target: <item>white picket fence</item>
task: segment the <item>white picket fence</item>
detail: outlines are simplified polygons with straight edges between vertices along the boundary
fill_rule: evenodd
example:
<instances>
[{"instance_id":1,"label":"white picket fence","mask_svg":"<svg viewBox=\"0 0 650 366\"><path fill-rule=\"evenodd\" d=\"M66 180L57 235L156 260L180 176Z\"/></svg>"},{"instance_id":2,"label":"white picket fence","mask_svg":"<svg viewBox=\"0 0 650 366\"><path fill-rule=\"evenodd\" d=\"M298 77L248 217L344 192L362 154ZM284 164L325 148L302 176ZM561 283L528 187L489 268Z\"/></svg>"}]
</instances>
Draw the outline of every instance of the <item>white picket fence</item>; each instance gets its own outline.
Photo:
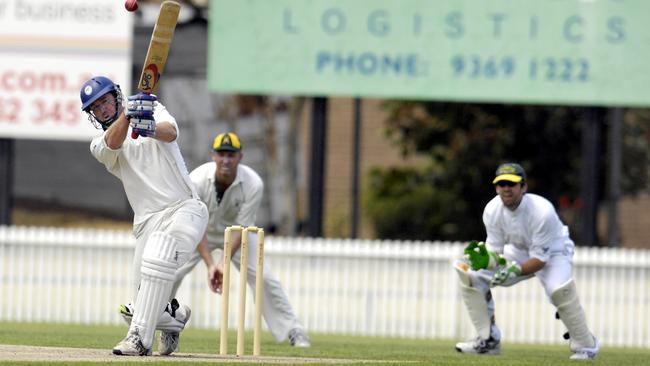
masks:
<instances>
[{"instance_id":1,"label":"white picket fence","mask_svg":"<svg viewBox=\"0 0 650 366\"><path fill-rule=\"evenodd\" d=\"M266 258L274 274L282 283L297 313L309 332L423 338L466 339L474 335L458 291L457 276L450 265L463 249L461 243L376 241L268 237L266 241ZM116 307L130 298L131 258L134 241L129 232L94 230L0 226L0 321L121 324ZM606 346L650 347L650 252L641 250L576 248L574 275L590 327ZM564 330L537 280L533 279L507 289L498 288L493 291L497 308L497 320L506 342L545 343L561 343ZM182 285L177 297L193 309L191 326L217 330L220 322L221 298L207 290L205 267L201 263ZM235 313L238 287L236 279L231 286L231 314ZM249 301L246 323L250 330L253 307ZM236 328L236 315L231 315L229 327Z\"/></svg>"}]
</instances>

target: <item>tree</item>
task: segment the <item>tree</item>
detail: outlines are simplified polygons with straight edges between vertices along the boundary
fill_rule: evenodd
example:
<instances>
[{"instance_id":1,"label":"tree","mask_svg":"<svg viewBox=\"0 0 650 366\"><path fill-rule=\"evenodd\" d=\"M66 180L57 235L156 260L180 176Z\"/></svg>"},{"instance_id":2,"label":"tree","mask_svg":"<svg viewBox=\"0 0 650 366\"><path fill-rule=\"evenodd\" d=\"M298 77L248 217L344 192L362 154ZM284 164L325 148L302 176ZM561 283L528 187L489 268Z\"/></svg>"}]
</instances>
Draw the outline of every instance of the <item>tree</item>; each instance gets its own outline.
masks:
<instances>
[{"instance_id":1,"label":"tree","mask_svg":"<svg viewBox=\"0 0 650 366\"><path fill-rule=\"evenodd\" d=\"M529 190L547 197L557 206L560 202L579 203L581 127L579 121L583 118L584 108L564 107L398 101L387 101L384 106L390 115L385 125L387 137L401 148L403 155L416 153L425 154L431 158L429 165L420 169L374 169L371 173L368 198L365 202L365 207L380 238L466 240L485 237L481 216L484 205L495 195L491 180L498 164L507 161L518 161L529 173ZM645 172L648 164L647 128L648 114L630 110L626 119L625 172ZM636 192L647 187L647 174L625 174L623 192ZM605 163L604 156L600 164L604 171ZM578 222L566 222L572 227Z\"/></svg>"}]
</instances>

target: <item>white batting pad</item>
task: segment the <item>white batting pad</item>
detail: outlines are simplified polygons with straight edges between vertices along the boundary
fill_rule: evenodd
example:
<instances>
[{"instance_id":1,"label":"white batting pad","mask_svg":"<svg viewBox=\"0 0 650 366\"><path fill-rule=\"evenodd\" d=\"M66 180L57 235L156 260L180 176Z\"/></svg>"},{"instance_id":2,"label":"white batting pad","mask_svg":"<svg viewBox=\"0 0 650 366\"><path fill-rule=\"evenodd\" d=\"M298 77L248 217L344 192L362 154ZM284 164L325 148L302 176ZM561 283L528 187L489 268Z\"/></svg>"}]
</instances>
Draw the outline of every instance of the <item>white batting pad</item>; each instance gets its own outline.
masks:
<instances>
[{"instance_id":1,"label":"white batting pad","mask_svg":"<svg viewBox=\"0 0 650 366\"><path fill-rule=\"evenodd\" d=\"M465 262L461 260L456 260L454 263L454 268L456 271L463 286L470 287L471 285L471 279L468 273L469 269L469 265Z\"/></svg>"},{"instance_id":2,"label":"white batting pad","mask_svg":"<svg viewBox=\"0 0 650 366\"><path fill-rule=\"evenodd\" d=\"M168 301L178 265L177 261L176 242L174 238L162 232L153 232L145 245L142 259L140 288L137 297L131 326L131 330L139 329L143 344L147 348L151 348L156 325Z\"/></svg>"},{"instance_id":3,"label":"white batting pad","mask_svg":"<svg viewBox=\"0 0 650 366\"><path fill-rule=\"evenodd\" d=\"M191 311L188 306L179 304L177 303L178 307L176 309L172 304L168 303L166 312L164 310L157 322L156 329L166 332L179 333L184 329L186 323L190 317ZM172 303L175 301L173 299ZM174 314L172 317L172 313Z\"/></svg>"},{"instance_id":4,"label":"white batting pad","mask_svg":"<svg viewBox=\"0 0 650 366\"><path fill-rule=\"evenodd\" d=\"M166 308L159 317L156 326L156 330L159 330L167 332L181 332L184 328L187 320L191 311L187 305L181 305L174 311L171 303L167 303ZM124 304L120 306L125 309L120 311L122 317L126 324L130 326L133 316L133 312L134 306L131 304ZM171 316L173 312L174 316Z\"/></svg>"},{"instance_id":5,"label":"white batting pad","mask_svg":"<svg viewBox=\"0 0 650 366\"><path fill-rule=\"evenodd\" d=\"M591 333L587 326L584 312L580 304L576 288L573 280L571 279L553 292L551 296L551 301L557 309L561 320L569 331L571 343L571 350L576 351L585 348L592 348L596 347L596 342L594 337Z\"/></svg>"},{"instance_id":6,"label":"white batting pad","mask_svg":"<svg viewBox=\"0 0 650 366\"><path fill-rule=\"evenodd\" d=\"M477 332L478 336L485 340L491 336L492 320L494 316L494 302L489 290L485 294L473 287L467 286L461 283L460 286L461 294L469 314L471 320ZM495 339L500 339L500 334L495 334ZM496 326L494 331L498 331Z\"/></svg>"}]
</instances>

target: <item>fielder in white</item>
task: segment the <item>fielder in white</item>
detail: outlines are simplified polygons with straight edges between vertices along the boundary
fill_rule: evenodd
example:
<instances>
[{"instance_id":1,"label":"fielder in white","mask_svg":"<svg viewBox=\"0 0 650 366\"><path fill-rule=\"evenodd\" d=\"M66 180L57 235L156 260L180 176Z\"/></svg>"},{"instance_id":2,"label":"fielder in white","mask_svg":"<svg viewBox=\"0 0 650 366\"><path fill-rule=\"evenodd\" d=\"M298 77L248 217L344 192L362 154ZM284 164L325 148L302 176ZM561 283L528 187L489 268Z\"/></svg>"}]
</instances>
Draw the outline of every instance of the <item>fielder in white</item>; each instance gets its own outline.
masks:
<instances>
[{"instance_id":1,"label":"fielder in white","mask_svg":"<svg viewBox=\"0 0 650 366\"><path fill-rule=\"evenodd\" d=\"M84 82L80 92L82 109L96 127L101 127L105 132L92 140L90 147L92 155L106 166L107 170L122 181L129 202L134 212L134 235L136 239L136 246L132 269L134 273L132 319L126 337L113 348L113 353L119 355L150 356L156 327L162 331L158 351L164 355L172 353L178 345L179 336L191 314L188 306L182 306L175 300L168 302L177 270L194 253L207 225L208 213L205 204L198 199L177 143L178 127L174 118L154 95L139 94L129 97L125 111L119 86L106 77L98 76ZM141 137L135 139L126 136L130 128Z\"/></svg>"},{"instance_id":2,"label":"fielder in white","mask_svg":"<svg viewBox=\"0 0 650 366\"><path fill-rule=\"evenodd\" d=\"M546 199L538 195L527 193L526 173L519 164L507 163L499 166L494 180L497 196L486 205L483 215L487 236L485 243L472 242L465 250L465 257L454 264L460 279L461 294L477 334L474 340L458 343L455 350L465 353L486 354L500 354L501 333L495 323L495 305L490 288L497 286L510 286L534 276L538 278L551 302L556 307L560 318L568 330L570 338L571 359L590 360L595 358L600 348L599 340L589 331L572 276L574 244L569 236L568 229L560 220L552 204Z\"/></svg>"},{"instance_id":3,"label":"fielder in white","mask_svg":"<svg viewBox=\"0 0 650 366\"><path fill-rule=\"evenodd\" d=\"M243 156L241 142L238 136L232 132L218 134L213 143L212 161L199 166L190 173L191 179L195 185L200 198L207 205L209 213L209 222L206 233L197 250L179 270L172 294L173 296L184 278L202 258L207 267L209 286L213 292L221 293L223 276L223 256L215 264L211 253L217 249L223 250L225 228L232 225L254 226L258 209L261 204L264 186L262 179L254 170L240 162ZM262 309L262 314L274 338L279 342L289 339L291 345L297 347L310 347L310 341L306 334L278 280L274 278L266 263L264 263L263 274L264 287ZM257 240L251 235L247 273L248 284L254 289L256 278L256 264ZM241 232L233 232L232 262L240 269L240 258Z\"/></svg>"}]
</instances>

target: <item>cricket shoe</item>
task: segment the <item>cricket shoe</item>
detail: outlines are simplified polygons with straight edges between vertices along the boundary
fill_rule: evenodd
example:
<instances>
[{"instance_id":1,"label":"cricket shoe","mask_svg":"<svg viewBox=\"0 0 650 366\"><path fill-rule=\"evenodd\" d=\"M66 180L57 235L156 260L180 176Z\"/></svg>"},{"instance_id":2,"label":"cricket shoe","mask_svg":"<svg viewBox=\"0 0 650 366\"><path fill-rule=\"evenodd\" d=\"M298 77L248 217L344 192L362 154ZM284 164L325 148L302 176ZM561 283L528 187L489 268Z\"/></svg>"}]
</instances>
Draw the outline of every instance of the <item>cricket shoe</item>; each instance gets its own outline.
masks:
<instances>
[{"instance_id":1,"label":"cricket shoe","mask_svg":"<svg viewBox=\"0 0 650 366\"><path fill-rule=\"evenodd\" d=\"M309 339L302 329L298 328L294 328L289 332L288 336L291 346L299 348L307 348L312 346Z\"/></svg>"},{"instance_id":2,"label":"cricket shoe","mask_svg":"<svg viewBox=\"0 0 650 366\"><path fill-rule=\"evenodd\" d=\"M149 356L152 354L151 349L146 348L143 346L141 337L137 329L134 331L129 331L126 337L121 341L113 348L112 353L116 355L129 356Z\"/></svg>"},{"instance_id":3,"label":"cricket shoe","mask_svg":"<svg viewBox=\"0 0 650 366\"><path fill-rule=\"evenodd\" d=\"M177 350L179 344L180 330L175 329L173 330L168 329L161 331L158 351L160 355L169 355ZM184 305L181 307L177 300L173 299L168 305L165 311L168 313L175 322L182 323L182 328L189 321L191 314L191 310L188 306Z\"/></svg>"},{"instance_id":4,"label":"cricket shoe","mask_svg":"<svg viewBox=\"0 0 650 366\"><path fill-rule=\"evenodd\" d=\"M500 354L500 340L496 339L491 336L491 337L486 340L482 339L479 336L472 340L464 342L460 342L456 344L455 348L458 352L465 353L469 353L485 355L496 355Z\"/></svg>"},{"instance_id":5,"label":"cricket shoe","mask_svg":"<svg viewBox=\"0 0 650 366\"><path fill-rule=\"evenodd\" d=\"M595 359L599 351L600 343L598 339L594 336L594 342L595 346L592 348L582 348L575 350L570 358L572 360L591 360Z\"/></svg>"}]
</instances>

